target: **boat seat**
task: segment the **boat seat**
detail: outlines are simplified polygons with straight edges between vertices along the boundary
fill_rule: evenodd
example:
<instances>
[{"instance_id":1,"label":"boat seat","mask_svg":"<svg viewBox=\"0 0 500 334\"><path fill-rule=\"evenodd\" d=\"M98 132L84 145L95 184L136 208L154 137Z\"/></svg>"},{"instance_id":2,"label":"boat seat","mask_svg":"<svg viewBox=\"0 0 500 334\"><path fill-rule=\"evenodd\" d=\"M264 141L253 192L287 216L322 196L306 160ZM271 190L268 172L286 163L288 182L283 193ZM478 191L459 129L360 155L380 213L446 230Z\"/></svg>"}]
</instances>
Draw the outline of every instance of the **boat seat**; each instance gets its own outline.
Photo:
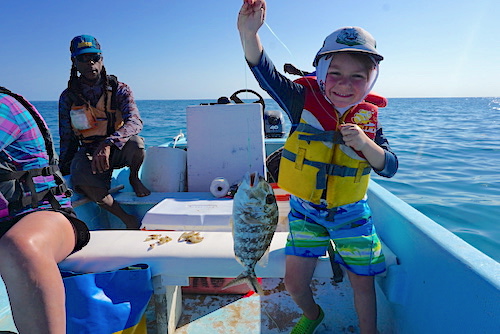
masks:
<instances>
[{"instance_id":1,"label":"boat seat","mask_svg":"<svg viewBox=\"0 0 500 334\"><path fill-rule=\"evenodd\" d=\"M189 277L214 277L225 278L236 277L242 272L243 268L234 257L232 232L201 232L203 239L201 243L188 243L178 240L184 231L161 231L101 230L92 232L89 244L81 250L71 255L59 264L60 269L84 273L114 270L139 263L147 263L151 268L155 293L155 298L159 298L157 311L157 317L161 314L167 314L164 333L173 333L182 310L182 303L181 286L189 286ZM285 271L285 256L284 247L288 232L276 232L273 238L265 267L257 265L256 271L257 277L270 278L283 278ZM318 278L331 278L333 274L328 257L319 259L314 275ZM160 245L151 240L146 241L150 234L158 234L172 238L170 242ZM388 267L397 264L396 256L385 246Z\"/></svg>"},{"instance_id":2,"label":"boat seat","mask_svg":"<svg viewBox=\"0 0 500 334\"><path fill-rule=\"evenodd\" d=\"M114 195L114 199L121 204L126 205L145 205L149 206L153 205L153 206L157 204L166 198L172 197L172 195L178 193L162 192L151 192L151 194L147 196L141 197L136 196L135 192L131 191L126 191L124 192L119 192Z\"/></svg>"}]
</instances>

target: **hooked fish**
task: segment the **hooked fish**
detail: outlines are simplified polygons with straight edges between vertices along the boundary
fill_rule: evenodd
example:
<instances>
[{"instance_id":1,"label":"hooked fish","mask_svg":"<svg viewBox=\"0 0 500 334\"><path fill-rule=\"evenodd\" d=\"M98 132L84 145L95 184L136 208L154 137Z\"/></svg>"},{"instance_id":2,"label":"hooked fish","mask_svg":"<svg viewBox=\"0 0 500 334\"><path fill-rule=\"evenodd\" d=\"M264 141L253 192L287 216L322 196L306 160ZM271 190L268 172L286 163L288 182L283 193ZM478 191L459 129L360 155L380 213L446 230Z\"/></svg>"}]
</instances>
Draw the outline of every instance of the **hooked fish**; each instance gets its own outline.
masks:
<instances>
[{"instance_id":1,"label":"hooked fish","mask_svg":"<svg viewBox=\"0 0 500 334\"><path fill-rule=\"evenodd\" d=\"M237 260L244 267L244 271L237 277L228 283L224 288L246 283L257 293L263 294L263 290L257 279L255 272L255 267L258 262L266 252L270 245L277 226L279 214L274 191L265 178L257 173L246 173L234 196L233 202L232 223L232 230L234 245L234 252Z\"/></svg>"}]
</instances>

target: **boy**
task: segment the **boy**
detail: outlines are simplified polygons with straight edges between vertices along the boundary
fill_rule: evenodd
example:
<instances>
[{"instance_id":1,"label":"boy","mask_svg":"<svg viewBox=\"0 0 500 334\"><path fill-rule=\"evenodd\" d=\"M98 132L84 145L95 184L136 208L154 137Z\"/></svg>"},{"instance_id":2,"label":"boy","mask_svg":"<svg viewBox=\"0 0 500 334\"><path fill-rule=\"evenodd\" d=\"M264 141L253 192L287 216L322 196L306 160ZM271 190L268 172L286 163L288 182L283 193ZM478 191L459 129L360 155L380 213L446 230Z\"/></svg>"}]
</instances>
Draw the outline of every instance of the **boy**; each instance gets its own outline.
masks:
<instances>
[{"instance_id":1,"label":"boy","mask_svg":"<svg viewBox=\"0 0 500 334\"><path fill-rule=\"evenodd\" d=\"M290 232L286 247L286 261L285 284L288 292L304 313L291 333L313 333L324 317L321 307L315 303L310 285L318 256L325 255L330 239L334 241L336 249L335 261L345 266L354 292L354 299L361 333L377 333L374 276L386 270L384 256L371 217L371 212L366 200L370 169L383 176L392 178L398 167L396 155L392 152L377 120L377 106L385 106L386 100L379 96L368 95L376 80L378 72L378 64L383 58L375 48L375 41L369 33L359 27L348 27L337 30L326 38L313 63L316 68L316 78L309 76L292 82L278 72L264 51L257 32L264 22L266 10L266 0L245 0L238 16L238 27L247 62L262 88L266 90L288 114L292 123L292 129L284 148L279 170L278 185L291 193L289 218Z\"/></svg>"}]
</instances>

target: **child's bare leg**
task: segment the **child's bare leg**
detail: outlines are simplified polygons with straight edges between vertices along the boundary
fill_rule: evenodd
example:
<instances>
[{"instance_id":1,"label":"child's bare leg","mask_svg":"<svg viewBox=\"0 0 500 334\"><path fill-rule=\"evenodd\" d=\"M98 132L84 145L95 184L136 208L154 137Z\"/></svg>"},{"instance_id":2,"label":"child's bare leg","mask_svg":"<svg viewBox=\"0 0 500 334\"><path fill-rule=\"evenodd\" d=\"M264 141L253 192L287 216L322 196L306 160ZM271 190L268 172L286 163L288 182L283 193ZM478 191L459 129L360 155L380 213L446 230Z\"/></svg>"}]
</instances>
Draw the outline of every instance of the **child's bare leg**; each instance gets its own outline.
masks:
<instances>
[{"instance_id":1,"label":"child's bare leg","mask_svg":"<svg viewBox=\"0 0 500 334\"><path fill-rule=\"evenodd\" d=\"M361 334L377 334L377 319L376 298L376 294L374 284L374 276L360 276L347 270L354 294L354 300L355 306L358 316L360 331Z\"/></svg>"},{"instance_id":2,"label":"child's bare leg","mask_svg":"<svg viewBox=\"0 0 500 334\"><path fill-rule=\"evenodd\" d=\"M319 315L319 307L314 300L312 291L310 285L313 273L316 266L317 258L312 258L300 257L291 255L287 255L286 260L285 285L287 290L290 294L295 302L302 310L305 316L314 321Z\"/></svg>"}]
</instances>

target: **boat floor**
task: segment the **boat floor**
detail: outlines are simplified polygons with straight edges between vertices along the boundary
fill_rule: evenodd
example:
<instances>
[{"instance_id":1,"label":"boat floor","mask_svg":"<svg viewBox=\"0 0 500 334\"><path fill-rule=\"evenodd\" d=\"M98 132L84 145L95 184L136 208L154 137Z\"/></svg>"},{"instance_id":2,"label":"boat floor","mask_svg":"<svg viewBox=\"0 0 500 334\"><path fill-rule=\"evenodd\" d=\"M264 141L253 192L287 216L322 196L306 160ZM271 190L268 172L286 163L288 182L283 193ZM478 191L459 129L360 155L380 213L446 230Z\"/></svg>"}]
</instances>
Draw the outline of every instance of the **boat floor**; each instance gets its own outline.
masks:
<instances>
[{"instance_id":1,"label":"boat floor","mask_svg":"<svg viewBox=\"0 0 500 334\"><path fill-rule=\"evenodd\" d=\"M176 330L174 334L213 334L217 333L232 334L247 334L262 333L266 334L289 333L301 315L301 311L295 304L285 289L283 279L262 279L262 285L265 291L263 296L253 294L249 296L230 294L183 294L183 311ZM329 279L313 279L311 286L317 302L323 309L325 313L325 318L318 328L316 334L359 333L351 288L348 280L344 277L344 282L336 283ZM379 333L390 334L394 332L391 325L391 316L384 296L379 289L377 292L378 322ZM146 313L148 328L148 334L156 334L157 330L155 318L154 301L150 301ZM0 321L0 330L10 330L17 333L10 316Z\"/></svg>"},{"instance_id":2,"label":"boat floor","mask_svg":"<svg viewBox=\"0 0 500 334\"><path fill-rule=\"evenodd\" d=\"M289 333L300 317L301 312L285 289L283 279L262 279L262 285L266 294L262 296L255 294L249 296L221 294L183 294L183 311L176 330L174 334L186 334L201 333L206 334L217 333L234 334L270 333ZM353 304L352 291L348 280L338 284L328 279L322 280L314 279L311 286L317 302L323 309L326 316L316 333L359 333L356 314ZM147 309L148 329L148 334L156 334L156 323L154 319L154 308L151 302ZM380 326L387 321L379 322L379 329L383 333L390 333L391 331ZM381 316L379 312L379 320Z\"/></svg>"}]
</instances>

